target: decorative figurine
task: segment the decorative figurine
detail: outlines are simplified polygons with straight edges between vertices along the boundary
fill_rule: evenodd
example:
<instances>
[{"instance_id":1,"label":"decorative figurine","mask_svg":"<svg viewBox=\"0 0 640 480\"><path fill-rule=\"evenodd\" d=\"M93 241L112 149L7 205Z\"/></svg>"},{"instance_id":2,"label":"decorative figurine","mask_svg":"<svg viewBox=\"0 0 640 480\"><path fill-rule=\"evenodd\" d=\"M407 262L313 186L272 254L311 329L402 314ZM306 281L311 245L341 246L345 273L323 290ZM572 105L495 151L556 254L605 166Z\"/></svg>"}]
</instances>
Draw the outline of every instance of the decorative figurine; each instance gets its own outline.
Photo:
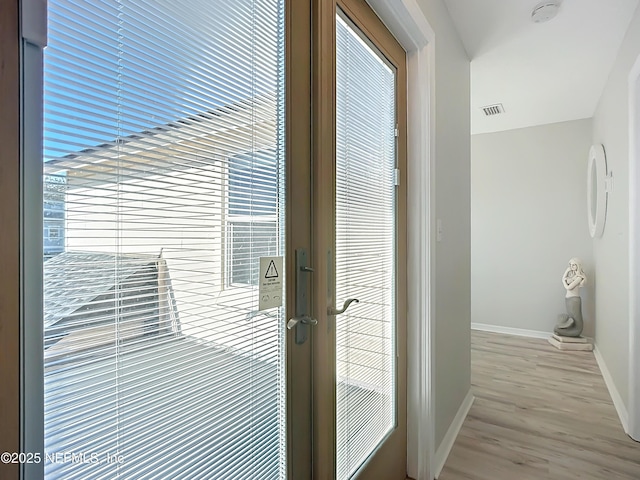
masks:
<instances>
[{"instance_id":1,"label":"decorative figurine","mask_svg":"<svg viewBox=\"0 0 640 480\"><path fill-rule=\"evenodd\" d=\"M583 271L581 261L577 258L572 258L562 278L563 285L566 290L565 302L567 313L558 315L558 321L554 329L556 335L564 337L580 337L584 327L581 304L580 289L586 283L586 276Z\"/></svg>"}]
</instances>

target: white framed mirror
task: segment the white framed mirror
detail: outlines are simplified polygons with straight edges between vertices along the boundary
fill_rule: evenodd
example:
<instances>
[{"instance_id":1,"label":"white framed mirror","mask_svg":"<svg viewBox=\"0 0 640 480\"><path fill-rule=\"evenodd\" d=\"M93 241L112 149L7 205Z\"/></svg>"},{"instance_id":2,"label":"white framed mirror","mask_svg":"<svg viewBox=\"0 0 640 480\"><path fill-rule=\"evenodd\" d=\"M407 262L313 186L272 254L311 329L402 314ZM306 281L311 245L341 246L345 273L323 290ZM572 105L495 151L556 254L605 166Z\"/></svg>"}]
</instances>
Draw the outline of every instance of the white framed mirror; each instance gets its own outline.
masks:
<instances>
[{"instance_id":1,"label":"white framed mirror","mask_svg":"<svg viewBox=\"0 0 640 480\"><path fill-rule=\"evenodd\" d=\"M602 236L606 220L607 200L609 188L609 176L607 169L605 153L603 145L600 144L596 145L592 145L589 152L589 158L587 170L587 203L589 227L590 234L592 238L598 238Z\"/></svg>"}]
</instances>

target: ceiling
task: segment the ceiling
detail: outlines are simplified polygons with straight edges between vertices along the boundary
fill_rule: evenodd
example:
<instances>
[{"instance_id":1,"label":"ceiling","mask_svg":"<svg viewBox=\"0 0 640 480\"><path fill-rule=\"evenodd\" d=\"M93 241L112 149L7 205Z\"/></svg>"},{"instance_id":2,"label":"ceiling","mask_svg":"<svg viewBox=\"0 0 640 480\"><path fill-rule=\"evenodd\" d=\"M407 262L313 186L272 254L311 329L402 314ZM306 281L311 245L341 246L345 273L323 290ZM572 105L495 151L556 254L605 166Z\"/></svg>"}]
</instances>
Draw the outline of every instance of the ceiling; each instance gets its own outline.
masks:
<instances>
[{"instance_id":1,"label":"ceiling","mask_svg":"<svg viewBox=\"0 0 640 480\"><path fill-rule=\"evenodd\" d=\"M493 132L544 124L592 117L633 14L638 4L638 0L563 0L558 15L547 23L533 23L530 13L540 0L444 0L463 42L471 63L471 129L473 134ZM505 113L486 117L480 107L500 103L504 106Z\"/></svg>"}]
</instances>

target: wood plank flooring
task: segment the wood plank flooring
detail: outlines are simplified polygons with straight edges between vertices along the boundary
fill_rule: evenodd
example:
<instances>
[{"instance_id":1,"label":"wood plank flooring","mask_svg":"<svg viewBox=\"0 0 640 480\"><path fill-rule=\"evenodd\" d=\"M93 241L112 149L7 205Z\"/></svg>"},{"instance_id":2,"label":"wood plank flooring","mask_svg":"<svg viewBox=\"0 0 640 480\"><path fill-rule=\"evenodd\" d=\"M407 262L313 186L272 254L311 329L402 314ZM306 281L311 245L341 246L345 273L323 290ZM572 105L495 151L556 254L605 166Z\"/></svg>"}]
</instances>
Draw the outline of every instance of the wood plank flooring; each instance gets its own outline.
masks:
<instances>
[{"instance_id":1,"label":"wood plank flooring","mask_svg":"<svg viewBox=\"0 0 640 480\"><path fill-rule=\"evenodd\" d=\"M592 352L569 352L557 350L544 340L472 331L472 387L475 401L438 480L640 480L640 444L630 439L624 432Z\"/></svg>"}]
</instances>

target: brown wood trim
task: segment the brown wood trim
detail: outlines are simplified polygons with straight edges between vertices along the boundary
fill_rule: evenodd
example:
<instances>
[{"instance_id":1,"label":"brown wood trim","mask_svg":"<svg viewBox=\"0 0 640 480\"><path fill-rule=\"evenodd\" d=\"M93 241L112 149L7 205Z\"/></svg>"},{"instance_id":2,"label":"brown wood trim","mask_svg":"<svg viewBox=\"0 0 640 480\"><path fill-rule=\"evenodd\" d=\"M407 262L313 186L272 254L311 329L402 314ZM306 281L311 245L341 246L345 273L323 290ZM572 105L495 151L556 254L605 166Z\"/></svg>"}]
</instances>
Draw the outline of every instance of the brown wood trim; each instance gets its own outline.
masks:
<instances>
[{"instance_id":1,"label":"brown wood trim","mask_svg":"<svg viewBox=\"0 0 640 480\"><path fill-rule=\"evenodd\" d=\"M332 278L335 271L334 239L335 183L336 128L335 109L336 101L335 78L335 26L336 7L335 0L313 0L313 37L314 41L313 60L313 201L313 261L314 265L313 313L319 322L313 333L313 357L314 361L313 378L313 430L314 436L313 459L313 479L335 479L335 460L336 432L335 428L336 378L335 366L336 362L335 341L335 316L327 316L327 307L334 305Z\"/></svg>"},{"instance_id":2,"label":"brown wood trim","mask_svg":"<svg viewBox=\"0 0 640 480\"><path fill-rule=\"evenodd\" d=\"M403 64L406 71L406 52L367 3L363 0L337 0L337 5L358 27L376 46L395 67L398 68Z\"/></svg>"},{"instance_id":3,"label":"brown wood trim","mask_svg":"<svg viewBox=\"0 0 640 480\"><path fill-rule=\"evenodd\" d=\"M296 289L295 252L297 248L305 248L310 254L311 246L311 52L311 3L290 0L286 2L285 61L286 154L287 183L286 216L287 220L286 237L287 319L295 315ZM300 346L295 344L295 329L287 331L287 433L288 479L311 480L312 468L311 372L311 344L309 340Z\"/></svg>"},{"instance_id":4,"label":"brown wood trim","mask_svg":"<svg viewBox=\"0 0 640 480\"><path fill-rule=\"evenodd\" d=\"M19 0L2 0L0 4L0 116L2 123L0 130L0 271L2 275L0 282L0 386L0 452L20 452L20 400L19 317L20 271L19 255L20 249L20 226L19 222L20 200L20 74ZM0 479L11 480L20 478L18 464L5 464L0 462Z\"/></svg>"}]
</instances>

